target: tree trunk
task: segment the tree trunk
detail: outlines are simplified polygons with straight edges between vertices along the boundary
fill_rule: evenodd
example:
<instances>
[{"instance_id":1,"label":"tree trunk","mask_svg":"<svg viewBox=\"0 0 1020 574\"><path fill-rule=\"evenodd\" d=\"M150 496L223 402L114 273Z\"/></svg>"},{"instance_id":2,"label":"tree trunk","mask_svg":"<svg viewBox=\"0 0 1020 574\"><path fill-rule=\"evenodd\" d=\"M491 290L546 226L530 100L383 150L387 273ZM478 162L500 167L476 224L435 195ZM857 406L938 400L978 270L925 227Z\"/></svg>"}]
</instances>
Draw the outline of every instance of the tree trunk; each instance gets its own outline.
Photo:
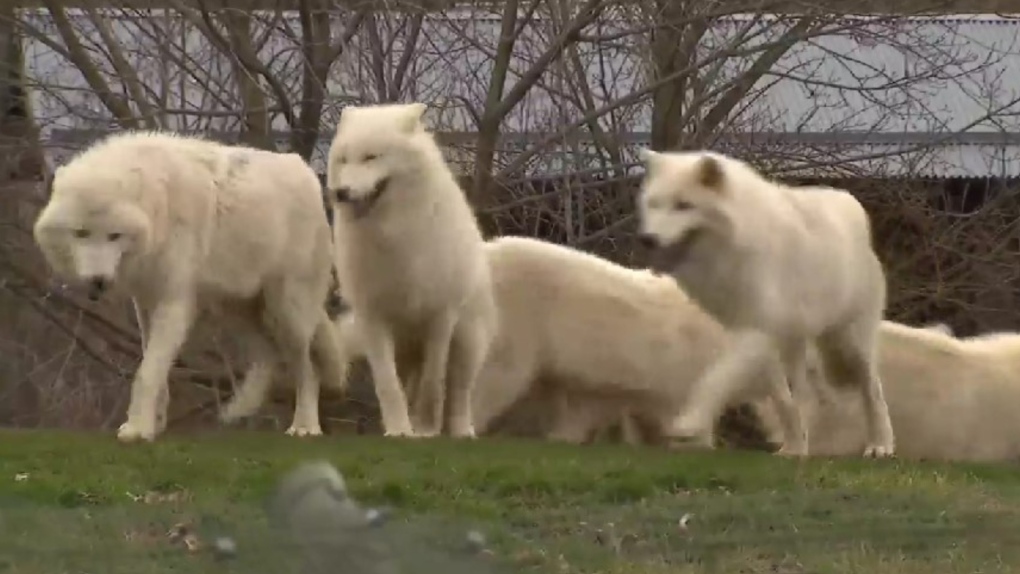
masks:
<instances>
[{"instance_id":1,"label":"tree trunk","mask_svg":"<svg viewBox=\"0 0 1020 574\"><path fill-rule=\"evenodd\" d=\"M689 68L696 59L695 48L709 27L705 18L691 18L686 2L677 0L656 3L657 10L653 17L663 23L652 31L651 51L653 74L656 79L678 74L673 80L665 83L652 93L652 113L651 148L658 151L674 150L683 142L684 126L681 120L684 114L685 100L689 86L690 74L678 73Z\"/></svg>"},{"instance_id":2,"label":"tree trunk","mask_svg":"<svg viewBox=\"0 0 1020 574\"><path fill-rule=\"evenodd\" d=\"M12 6L0 9L0 182L44 180L46 176L46 167L39 140L39 133L32 117L25 84L24 58L20 37L16 30L15 10Z\"/></svg>"}]
</instances>

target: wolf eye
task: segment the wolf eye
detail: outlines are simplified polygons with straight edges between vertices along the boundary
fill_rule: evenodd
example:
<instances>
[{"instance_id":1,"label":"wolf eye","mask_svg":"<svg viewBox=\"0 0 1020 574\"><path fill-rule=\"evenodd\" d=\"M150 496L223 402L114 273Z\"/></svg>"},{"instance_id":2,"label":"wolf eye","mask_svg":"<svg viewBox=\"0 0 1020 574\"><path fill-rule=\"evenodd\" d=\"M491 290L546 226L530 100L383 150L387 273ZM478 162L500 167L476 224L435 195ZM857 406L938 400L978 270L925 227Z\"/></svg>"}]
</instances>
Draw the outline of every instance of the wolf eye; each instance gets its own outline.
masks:
<instances>
[{"instance_id":1,"label":"wolf eye","mask_svg":"<svg viewBox=\"0 0 1020 574\"><path fill-rule=\"evenodd\" d=\"M692 209L694 206L690 203L682 200L678 200L673 203L673 209L676 211L684 211Z\"/></svg>"},{"instance_id":2,"label":"wolf eye","mask_svg":"<svg viewBox=\"0 0 1020 574\"><path fill-rule=\"evenodd\" d=\"M116 232L115 233L111 233L107 236L109 241L114 242L112 241L116 241L122 237L122 233Z\"/></svg>"},{"instance_id":3,"label":"wolf eye","mask_svg":"<svg viewBox=\"0 0 1020 574\"><path fill-rule=\"evenodd\" d=\"M74 237L81 239L86 238L90 235L89 231L85 229L74 229L73 232Z\"/></svg>"},{"instance_id":4,"label":"wolf eye","mask_svg":"<svg viewBox=\"0 0 1020 574\"><path fill-rule=\"evenodd\" d=\"M379 156L375 154L369 154L364 156L364 162L368 162L376 160Z\"/></svg>"}]
</instances>

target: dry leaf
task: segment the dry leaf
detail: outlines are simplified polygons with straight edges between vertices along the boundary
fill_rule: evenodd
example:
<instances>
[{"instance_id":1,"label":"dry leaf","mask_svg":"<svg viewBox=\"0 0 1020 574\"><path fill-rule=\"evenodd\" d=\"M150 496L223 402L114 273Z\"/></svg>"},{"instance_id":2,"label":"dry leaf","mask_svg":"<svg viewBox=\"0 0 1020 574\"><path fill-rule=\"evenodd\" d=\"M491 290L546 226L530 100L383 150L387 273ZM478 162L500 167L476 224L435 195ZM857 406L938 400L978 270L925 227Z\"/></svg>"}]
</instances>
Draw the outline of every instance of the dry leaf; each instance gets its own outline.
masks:
<instances>
[{"instance_id":1,"label":"dry leaf","mask_svg":"<svg viewBox=\"0 0 1020 574\"><path fill-rule=\"evenodd\" d=\"M77 493L80 499L80 502L88 504L95 504L99 502L99 497L92 493L84 491L78 491Z\"/></svg>"},{"instance_id":2,"label":"dry leaf","mask_svg":"<svg viewBox=\"0 0 1020 574\"><path fill-rule=\"evenodd\" d=\"M532 566L539 565L544 562L545 555L545 551L541 549L530 550L526 549L525 550L521 550L512 555L511 559L516 564L524 566Z\"/></svg>"},{"instance_id":3,"label":"dry leaf","mask_svg":"<svg viewBox=\"0 0 1020 574\"><path fill-rule=\"evenodd\" d=\"M125 493L134 501L149 504L172 503L185 501L189 499L189 494L185 491L179 490L168 492L149 491L142 495L137 495L130 492Z\"/></svg>"},{"instance_id":4,"label":"dry leaf","mask_svg":"<svg viewBox=\"0 0 1020 574\"><path fill-rule=\"evenodd\" d=\"M195 552L199 551L202 547L201 543L197 536L193 534L189 534L184 537L184 544L189 552Z\"/></svg>"},{"instance_id":5,"label":"dry leaf","mask_svg":"<svg viewBox=\"0 0 1020 574\"><path fill-rule=\"evenodd\" d=\"M171 543L176 543L182 540L190 534L190 528L188 524L182 522L174 525L167 533L167 537Z\"/></svg>"},{"instance_id":6,"label":"dry leaf","mask_svg":"<svg viewBox=\"0 0 1020 574\"><path fill-rule=\"evenodd\" d=\"M124 541L130 543L144 543L146 544L157 543L161 541L161 537L158 532L151 528L147 529L139 529L124 530L123 535Z\"/></svg>"}]
</instances>

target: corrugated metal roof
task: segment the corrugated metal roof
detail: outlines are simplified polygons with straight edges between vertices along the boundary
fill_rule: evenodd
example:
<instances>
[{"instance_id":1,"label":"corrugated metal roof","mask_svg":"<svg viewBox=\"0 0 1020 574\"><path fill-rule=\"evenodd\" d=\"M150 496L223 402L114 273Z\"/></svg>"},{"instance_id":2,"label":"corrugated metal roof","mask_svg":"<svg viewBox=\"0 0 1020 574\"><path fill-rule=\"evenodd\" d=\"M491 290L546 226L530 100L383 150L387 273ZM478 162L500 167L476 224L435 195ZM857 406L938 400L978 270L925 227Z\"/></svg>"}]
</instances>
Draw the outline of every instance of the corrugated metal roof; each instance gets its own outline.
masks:
<instances>
[{"instance_id":1,"label":"corrugated metal roof","mask_svg":"<svg viewBox=\"0 0 1020 574\"><path fill-rule=\"evenodd\" d=\"M749 153L771 148L792 155L821 154L834 160L868 157L851 163L862 168L940 176L1020 175L1020 23L1015 18L979 16L871 20L867 26L832 23L848 29L799 42L778 61L720 133L717 145ZM153 94L165 95L171 109L164 119L169 127L190 131L237 129L237 102L230 96L217 103L205 85L228 94L233 88L231 64L197 31L163 10L157 19L108 19L114 34L130 49L128 54ZM472 131L475 127L463 101L482 101L493 64L483 45L498 35L499 20L435 19L426 21L414 62L416 79L402 97L430 102L445 130ZM59 54L60 44L28 38L26 64L38 87L33 93L34 104L44 131L111 128L110 117L77 70ZM593 87L596 107L645 87L645 64L625 42L578 46ZM698 48L702 57L718 62L722 82L745 70L757 54L717 58L741 32L755 37L741 41L742 52L777 38L785 26L780 19L746 15L717 21ZM533 89L504 122L504 133L549 132L589 111L556 94L571 90L551 78ZM337 65L326 89L334 98L323 117L327 135L343 101L374 101L369 72L358 56L368 50L365 36L358 36ZM294 92L302 59L292 38L274 29L259 52ZM618 108L604 126L614 132L627 132L632 145L646 142L651 116L647 100ZM543 154L527 171L566 169L598 154L589 144L590 155L566 151ZM531 52L548 44L547 31L526 32L518 44ZM34 12L28 22L52 39L58 38L45 14ZM511 79L531 65L535 55L521 52L511 61ZM78 16L75 21L87 38L96 36L90 24ZM184 74L173 62L183 57L195 61ZM897 161L887 156L905 148L916 150ZM273 129L284 130L287 124L277 115ZM112 86L119 91L117 74L107 73ZM320 164L325 141L312 160ZM510 156L516 146L509 140L504 147ZM602 23L609 32L623 24ZM107 61L97 47L94 61ZM950 136L966 128L968 137ZM175 38L173 46L164 41L169 34Z\"/></svg>"}]
</instances>

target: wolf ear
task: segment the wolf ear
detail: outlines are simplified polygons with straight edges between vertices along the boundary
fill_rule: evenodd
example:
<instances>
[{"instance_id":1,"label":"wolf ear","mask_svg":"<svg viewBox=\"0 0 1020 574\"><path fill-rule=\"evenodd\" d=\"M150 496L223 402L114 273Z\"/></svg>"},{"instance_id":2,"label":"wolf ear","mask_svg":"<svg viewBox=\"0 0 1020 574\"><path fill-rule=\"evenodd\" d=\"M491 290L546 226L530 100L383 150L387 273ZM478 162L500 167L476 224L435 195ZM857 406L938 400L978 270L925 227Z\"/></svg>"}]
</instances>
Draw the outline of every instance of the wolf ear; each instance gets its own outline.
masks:
<instances>
[{"instance_id":1,"label":"wolf ear","mask_svg":"<svg viewBox=\"0 0 1020 574\"><path fill-rule=\"evenodd\" d=\"M421 121L424 114L427 109L427 105L423 103L413 103L405 106L405 114L401 119L401 127L404 131L409 133L417 131L421 126Z\"/></svg>"},{"instance_id":2,"label":"wolf ear","mask_svg":"<svg viewBox=\"0 0 1020 574\"><path fill-rule=\"evenodd\" d=\"M697 163L695 167L698 183L703 187L710 190L721 191L725 178L724 170L720 161L715 157L708 155L704 155Z\"/></svg>"},{"instance_id":3,"label":"wolf ear","mask_svg":"<svg viewBox=\"0 0 1020 574\"><path fill-rule=\"evenodd\" d=\"M346 106L340 109L336 124L336 130L339 131L343 125L346 119L352 114L353 110L353 106Z\"/></svg>"},{"instance_id":4,"label":"wolf ear","mask_svg":"<svg viewBox=\"0 0 1020 574\"><path fill-rule=\"evenodd\" d=\"M664 158L664 154L655 151L648 148L644 148L639 151L639 159L645 164L646 172L654 172L661 165Z\"/></svg>"}]
</instances>

